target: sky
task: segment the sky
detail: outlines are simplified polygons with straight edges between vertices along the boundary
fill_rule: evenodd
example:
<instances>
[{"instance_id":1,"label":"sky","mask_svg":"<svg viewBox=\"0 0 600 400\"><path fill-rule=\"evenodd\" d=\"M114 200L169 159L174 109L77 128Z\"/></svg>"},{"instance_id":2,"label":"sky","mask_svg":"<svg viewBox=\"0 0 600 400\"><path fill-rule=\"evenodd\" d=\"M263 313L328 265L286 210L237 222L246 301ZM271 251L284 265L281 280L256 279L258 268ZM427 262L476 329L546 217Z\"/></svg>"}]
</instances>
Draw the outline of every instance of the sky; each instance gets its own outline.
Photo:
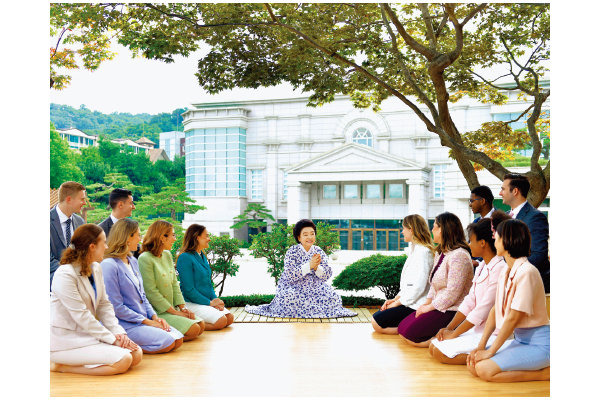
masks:
<instances>
[{"instance_id":1,"label":"sky","mask_svg":"<svg viewBox=\"0 0 600 400\"><path fill-rule=\"evenodd\" d=\"M242 98L247 100L303 96L300 90L294 91L290 84L283 84L276 87L253 89L237 89L222 92L216 95L210 95L200 87L195 74L197 70L197 60L208 51L204 49L196 51L188 57L176 56L173 64L141 57L132 58L130 50L116 43L111 49L118 54L111 60L104 61L95 72L82 69L69 71L72 77L71 84L63 90L50 90L50 102L67 105L77 108L84 104L88 109L105 113L120 112L156 114L162 112L170 112L178 108L189 107L193 103L220 101L231 101Z\"/></svg>"},{"instance_id":2,"label":"sky","mask_svg":"<svg viewBox=\"0 0 600 400\"><path fill-rule=\"evenodd\" d=\"M169 65L147 60L128 60L128 53L103 64L97 72L85 74L74 73L71 87L60 94L48 88L48 1L6 2L0 15L0 29L4 40L0 54L1 78L2 156L0 162L2 185L0 204L3 214L0 242L3 250L3 277L0 281L0 294L5 305L4 358L11 367L2 390L9 395L43 398L48 397L48 290L47 271L49 159L48 131L50 102L86 107L103 112L165 112L197 102L212 101L194 82L195 56ZM590 297L597 293L600 280L598 258L594 250L598 240L596 204L598 200L597 163L600 138L597 125L599 82L597 75L597 23L600 7L596 2L570 1L552 1L552 188L550 243L553 276L552 311L552 397L560 399L593 392L597 367L589 361L594 341L585 339L593 332L595 303ZM290 94L289 88L261 89L246 95L267 98L284 97ZM241 91L224 95L242 97Z\"/></svg>"}]
</instances>

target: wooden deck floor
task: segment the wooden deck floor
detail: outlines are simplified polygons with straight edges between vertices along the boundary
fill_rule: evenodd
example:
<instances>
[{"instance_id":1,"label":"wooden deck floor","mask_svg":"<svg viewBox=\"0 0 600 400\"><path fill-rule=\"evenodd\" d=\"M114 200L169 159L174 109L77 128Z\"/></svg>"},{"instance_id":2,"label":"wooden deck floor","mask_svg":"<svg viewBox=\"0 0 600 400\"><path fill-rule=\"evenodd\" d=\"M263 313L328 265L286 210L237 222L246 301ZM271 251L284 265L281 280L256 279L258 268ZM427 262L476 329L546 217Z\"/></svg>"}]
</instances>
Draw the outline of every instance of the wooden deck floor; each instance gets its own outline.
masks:
<instances>
[{"instance_id":1,"label":"wooden deck floor","mask_svg":"<svg viewBox=\"0 0 600 400\"><path fill-rule=\"evenodd\" d=\"M234 323L230 328L215 332L206 332L194 341L184 343L181 348L172 353L160 355L145 355L140 365L125 374L106 377L92 377L73 374L50 373L50 395L54 397L79 396L125 397L134 396L345 396L433 396L456 397L479 396L550 396L550 382L535 382L504 384L484 382L471 376L464 366L442 365L431 360L425 349L413 348L401 342L398 337L374 333L370 325L363 323Z\"/></svg>"},{"instance_id":2,"label":"wooden deck floor","mask_svg":"<svg viewBox=\"0 0 600 400\"><path fill-rule=\"evenodd\" d=\"M237 323L370 323L370 316L377 311L377 308L348 308L357 313L357 315L353 317L329 318L279 318L269 317L248 313L244 309L244 307L233 307L229 309L234 316L234 321Z\"/></svg>"}]
</instances>

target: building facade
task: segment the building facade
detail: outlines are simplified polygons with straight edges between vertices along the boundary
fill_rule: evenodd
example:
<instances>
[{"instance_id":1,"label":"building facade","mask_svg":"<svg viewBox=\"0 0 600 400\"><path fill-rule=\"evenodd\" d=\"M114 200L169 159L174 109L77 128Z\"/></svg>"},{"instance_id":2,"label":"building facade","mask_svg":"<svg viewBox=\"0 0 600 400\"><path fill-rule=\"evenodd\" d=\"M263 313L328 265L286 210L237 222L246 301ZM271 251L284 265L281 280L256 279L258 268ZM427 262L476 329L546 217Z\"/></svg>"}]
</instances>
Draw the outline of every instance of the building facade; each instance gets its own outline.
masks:
<instances>
[{"instance_id":1,"label":"building facade","mask_svg":"<svg viewBox=\"0 0 600 400\"><path fill-rule=\"evenodd\" d=\"M171 131L169 132L161 132L159 136L159 148L164 150L170 160L173 160L175 156L185 156L185 132L177 131Z\"/></svg>"},{"instance_id":2,"label":"building facade","mask_svg":"<svg viewBox=\"0 0 600 400\"><path fill-rule=\"evenodd\" d=\"M428 131L412 111L395 99L385 100L379 112L353 108L349 97L340 96L333 102L317 108L306 107L307 98L296 98L196 104L184 114L186 166L186 189L190 196L206 208L184 218L184 228L193 223L202 223L213 234L228 234L247 240L247 232L243 230L232 231L233 218L242 213L248 203L261 203L269 209L278 222L294 223L301 218L325 221L334 225L339 232L342 249L379 250L398 250L405 246L401 236L401 221L405 215L417 213L428 219L431 225L435 216L444 211L450 211L459 216L465 225L473 219L468 203L470 191L456 164L448 155L448 148L441 146L439 138ZM508 92L510 100L504 106L497 106L464 99L451 106L451 113L460 132L478 129L483 122L497 120L525 109L527 104ZM487 171L478 172L480 183L489 185L498 199L501 182Z\"/></svg>"},{"instance_id":3,"label":"building facade","mask_svg":"<svg viewBox=\"0 0 600 400\"><path fill-rule=\"evenodd\" d=\"M79 149L84 147L93 146L97 146L98 137L93 135L89 135L75 128L63 129L65 130L58 129L56 130L60 135L62 139L66 139L68 143L70 148L75 149Z\"/></svg>"}]
</instances>

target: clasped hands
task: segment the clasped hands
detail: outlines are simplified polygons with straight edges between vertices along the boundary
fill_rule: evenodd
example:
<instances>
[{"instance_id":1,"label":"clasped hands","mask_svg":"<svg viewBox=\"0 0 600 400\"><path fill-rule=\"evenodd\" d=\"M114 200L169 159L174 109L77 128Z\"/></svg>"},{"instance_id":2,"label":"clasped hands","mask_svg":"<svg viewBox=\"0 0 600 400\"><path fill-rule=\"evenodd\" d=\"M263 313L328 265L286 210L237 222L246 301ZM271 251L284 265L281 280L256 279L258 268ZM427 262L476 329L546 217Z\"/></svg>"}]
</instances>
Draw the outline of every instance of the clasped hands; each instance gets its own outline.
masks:
<instances>
[{"instance_id":1,"label":"clasped hands","mask_svg":"<svg viewBox=\"0 0 600 400\"><path fill-rule=\"evenodd\" d=\"M166 331L170 331L171 329L168 323L164 319L160 318L155 314L156 315L153 315L152 319L146 319L146 320L142 322L146 325L156 327L160 329L162 329Z\"/></svg>"},{"instance_id":2,"label":"clasped hands","mask_svg":"<svg viewBox=\"0 0 600 400\"><path fill-rule=\"evenodd\" d=\"M310 269L314 271L316 271L321 262L321 255L319 254L314 254L311 259L310 262Z\"/></svg>"},{"instance_id":3,"label":"clasped hands","mask_svg":"<svg viewBox=\"0 0 600 400\"><path fill-rule=\"evenodd\" d=\"M221 299L217 298L213 298L215 299L211 300L209 305L212 307L216 308L217 310L222 311L224 310L224 303Z\"/></svg>"},{"instance_id":4,"label":"clasped hands","mask_svg":"<svg viewBox=\"0 0 600 400\"><path fill-rule=\"evenodd\" d=\"M467 366L475 367L475 364L481 361L491 358L494 354L488 349L489 350L482 349L476 348L478 349L473 350L468 354L466 364L467 362Z\"/></svg>"},{"instance_id":5,"label":"clasped hands","mask_svg":"<svg viewBox=\"0 0 600 400\"><path fill-rule=\"evenodd\" d=\"M134 351L138 349L138 345L134 342L130 340L126 334L117 334L115 335L116 339L114 343L112 344L122 348Z\"/></svg>"}]
</instances>

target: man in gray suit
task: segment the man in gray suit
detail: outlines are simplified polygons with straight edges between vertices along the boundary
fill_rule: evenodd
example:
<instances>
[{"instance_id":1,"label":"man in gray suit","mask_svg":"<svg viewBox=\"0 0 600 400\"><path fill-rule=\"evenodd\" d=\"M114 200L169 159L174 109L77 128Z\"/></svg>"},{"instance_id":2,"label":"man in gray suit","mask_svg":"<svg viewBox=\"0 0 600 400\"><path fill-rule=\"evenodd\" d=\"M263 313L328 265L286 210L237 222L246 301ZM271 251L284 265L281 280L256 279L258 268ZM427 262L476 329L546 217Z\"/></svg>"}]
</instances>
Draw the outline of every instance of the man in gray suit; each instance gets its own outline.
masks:
<instances>
[{"instance_id":1,"label":"man in gray suit","mask_svg":"<svg viewBox=\"0 0 600 400\"><path fill-rule=\"evenodd\" d=\"M59 266L61 257L63 252L70 243L72 235L77 228L85 223L82 217L74 213L79 213L86 202L86 196L85 187L80 183L71 181L67 181L62 184L59 189L59 203L50 210L50 283L51 285L54 273Z\"/></svg>"},{"instance_id":2,"label":"man in gray suit","mask_svg":"<svg viewBox=\"0 0 600 400\"><path fill-rule=\"evenodd\" d=\"M135 207L131 191L126 189L118 188L112 191L109 196L109 204L112 210L111 215L100 223L99 225L104 231L107 238L112 227L117 221L123 218L131 217L133 211Z\"/></svg>"},{"instance_id":3,"label":"man in gray suit","mask_svg":"<svg viewBox=\"0 0 600 400\"><path fill-rule=\"evenodd\" d=\"M112 227L117 221L123 218L131 217L132 212L135 208L135 204L133 200L132 192L126 189L118 188L112 191L109 196L109 204L112 210L110 216L98 224L104 231L107 238ZM140 247L138 243L138 249L133 254L134 258L139 258Z\"/></svg>"}]
</instances>

